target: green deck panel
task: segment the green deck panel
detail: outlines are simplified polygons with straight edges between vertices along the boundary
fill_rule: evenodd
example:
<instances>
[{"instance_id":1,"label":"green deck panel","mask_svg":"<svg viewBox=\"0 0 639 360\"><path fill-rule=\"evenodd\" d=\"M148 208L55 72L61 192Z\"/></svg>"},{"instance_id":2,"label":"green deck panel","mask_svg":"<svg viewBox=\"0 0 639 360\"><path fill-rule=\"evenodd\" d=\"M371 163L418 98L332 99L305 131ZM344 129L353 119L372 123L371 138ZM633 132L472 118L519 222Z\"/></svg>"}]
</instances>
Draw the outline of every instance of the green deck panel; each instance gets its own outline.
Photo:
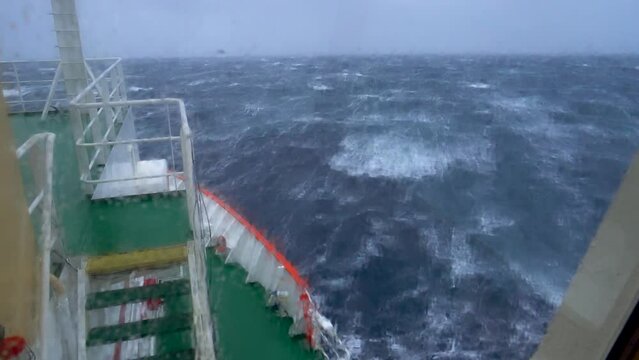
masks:
<instances>
[{"instance_id":1,"label":"green deck panel","mask_svg":"<svg viewBox=\"0 0 639 360\"><path fill-rule=\"evenodd\" d=\"M40 115L14 115L10 117L17 146L25 141L34 133L48 131L56 134L54 153L54 200L58 218L58 224L63 231L65 249L68 255L86 254L91 255L99 255L183 243L191 237L185 196L173 194L165 195L152 195L114 200L91 201L80 189L79 174L72 133L66 113L51 115L46 121L40 121Z\"/></svg>"},{"instance_id":2,"label":"green deck panel","mask_svg":"<svg viewBox=\"0 0 639 360\"><path fill-rule=\"evenodd\" d=\"M48 131L56 133L54 176L54 197L58 218L58 228L62 231L66 253L70 255L99 255L180 244L191 238L185 196L148 196L141 198L93 202L80 192L79 176L68 116L64 114L55 114L42 123L37 115L11 115L11 121L17 146L36 132ZM216 327L215 340L217 358L221 360L286 359L321 359L320 355L310 349L303 336L290 338L287 332L293 320L279 316L265 304L267 296L264 289L258 285L245 283L246 272L238 266L226 264L210 251L207 266L209 286L209 296L213 318ZM185 330L157 335L156 352L160 355L176 354L191 349L193 336L190 328ZM190 311L191 305L188 295L165 299L165 314L170 317Z\"/></svg>"},{"instance_id":3,"label":"green deck panel","mask_svg":"<svg viewBox=\"0 0 639 360\"><path fill-rule=\"evenodd\" d=\"M256 284L245 284L247 272L238 266L225 263L220 257L209 251L207 257L209 289L213 320L216 324L217 332L216 350L220 359L229 360L274 359L321 359L319 354L310 350L304 337L300 336L293 338L289 337L288 331L293 319L278 316L275 311L266 306L267 295L264 288Z\"/></svg>"},{"instance_id":4,"label":"green deck panel","mask_svg":"<svg viewBox=\"0 0 639 360\"><path fill-rule=\"evenodd\" d=\"M167 333L172 333L190 329L192 324L192 314L187 313L169 316L165 316L157 319L150 319L134 322L93 328L88 331L86 342L87 346L92 346L113 343L120 341L124 341Z\"/></svg>"},{"instance_id":5,"label":"green deck panel","mask_svg":"<svg viewBox=\"0 0 639 360\"><path fill-rule=\"evenodd\" d=\"M193 332L189 330L187 331L159 334L156 342L156 354L162 354L172 353L191 349L193 346ZM165 316L176 316L187 311L192 312L192 304L190 295L190 291L189 294L165 299L163 307Z\"/></svg>"},{"instance_id":6,"label":"green deck panel","mask_svg":"<svg viewBox=\"0 0 639 360\"><path fill-rule=\"evenodd\" d=\"M143 301L151 299L166 299L177 296L190 294L190 282L186 279L163 282L159 284L105 291L89 294L86 301L86 310L92 310L102 308Z\"/></svg>"}]
</instances>

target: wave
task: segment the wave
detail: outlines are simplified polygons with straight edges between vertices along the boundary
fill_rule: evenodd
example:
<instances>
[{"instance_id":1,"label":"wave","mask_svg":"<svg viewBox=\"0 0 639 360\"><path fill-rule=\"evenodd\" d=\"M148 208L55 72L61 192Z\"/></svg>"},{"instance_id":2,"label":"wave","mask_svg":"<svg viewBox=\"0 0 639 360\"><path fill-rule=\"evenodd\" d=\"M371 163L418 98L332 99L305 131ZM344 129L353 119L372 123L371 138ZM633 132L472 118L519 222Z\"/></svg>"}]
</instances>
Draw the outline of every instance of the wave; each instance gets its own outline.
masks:
<instances>
[{"instance_id":1,"label":"wave","mask_svg":"<svg viewBox=\"0 0 639 360\"><path fill-rule=\"evenodd\" d=\"M12 97L17 97L21 94L20 93L17 89L3 89L3 96L7 98ZM23 94L24 96L24 93Z\"/></svg>"},{"instance_id":2,"label":"wave","mask_svg":"<svg viewBox=\"0 0 639 360\"><path fill-rule=\"evenodd\" d=\"M259 104L245 104L243 107L243 113L250 116L255 116L263 110L264 110L264 107Z\"/></svg>"},{"instance_id":3,"label":"wave","mask_svg":"<svg viewBox=\"0 0 639 360\"><path fill-rule=\"evenodd\" d=\"M474 170L482 171L488 165L493 163L492 145L481 138L464 139L460 145L448 144L438 147L427 146L425 142L394 134L386 134L382 135L349 135L341 143L341 150L330 159L329 165L335 170L345 172L352 176L362 176L396 178L410 178L417 179L427 176L442 175L451 165L457 165Z\"/></svg>"},{"instance_id":4,"label":"wave","mask_svg":"<svg viewBox=\"0 0 639 360\"><path fill-rule=\"evenodd\" d=\"M149 91L153 89L152 87L145 88L145 87L130 86L128 90L132 92Z\"/></svg>"},{"instance_id":5,"label":"wave","mask_svg":"<svg viewBox=\"0 0 639 360\"><path fill-rule=\"evenodd\" d=\"M317 91L326 91L333 90L333 88L327 85L319 83L315 83L313 84L309 84L309 87L314 90Z\"/></svg>"},{"instance_id":6,"label":"wave","mask_svg":"<svg viewBox=\"0 0 639 360\"><path fill-rule=\"evenodd\" d=\"M199 79L199 80L192 81L187 84L189 86L196 86L204 84L208 82L208 80Z\"/></svg>"},{"instance_id":7,"label":"wave","mask_svg":"<svg viewBox=\"0 0 639 360\"><path fill-rule=\"evenodd\" d=\"M465 85L469 88L478 89L488 89L492 87L489 84L481 82L477 82L479 83L470 83Z\"/></svg>"}]
</instances>

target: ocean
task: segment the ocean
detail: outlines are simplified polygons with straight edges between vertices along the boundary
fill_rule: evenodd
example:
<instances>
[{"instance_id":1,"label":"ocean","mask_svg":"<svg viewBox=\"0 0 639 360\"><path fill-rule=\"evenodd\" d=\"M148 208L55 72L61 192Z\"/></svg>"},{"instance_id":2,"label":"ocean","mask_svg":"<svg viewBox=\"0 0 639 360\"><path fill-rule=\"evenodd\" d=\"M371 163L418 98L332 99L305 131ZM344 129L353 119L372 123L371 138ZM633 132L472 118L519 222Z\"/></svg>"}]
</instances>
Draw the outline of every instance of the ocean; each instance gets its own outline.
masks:
<instances>
[{"instance_id":1,"label":"ocean","mask_svg":"<svg viewBox=\"0 0 639 360\"><path fill-rule=\"evenodd\" d=\"M639 57L450 56L339 56L331 57L151 59L126 60L129 98L183 97L194 134L197 180L225 199L266 234L308 279L322 313L331 319L357 359L526 359L534 352L612 198L639 143ZM161 112L136 109L138 131L153 134L166 119Z\"/></svg>"}]
</instances>

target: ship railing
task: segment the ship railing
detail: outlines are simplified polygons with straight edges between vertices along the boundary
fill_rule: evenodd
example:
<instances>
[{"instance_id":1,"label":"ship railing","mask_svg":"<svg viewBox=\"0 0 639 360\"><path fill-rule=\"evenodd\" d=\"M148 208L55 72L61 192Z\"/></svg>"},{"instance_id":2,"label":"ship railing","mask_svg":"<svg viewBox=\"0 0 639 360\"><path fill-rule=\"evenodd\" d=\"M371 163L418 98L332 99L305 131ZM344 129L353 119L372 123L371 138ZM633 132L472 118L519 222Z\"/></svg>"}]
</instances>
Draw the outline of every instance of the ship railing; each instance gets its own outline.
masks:
<instances>
[{"instance_id":1,"label":"ship railing","mask_svg":"<svg viewBox=\"0 0 639 360\"><path fill-rule=\"evenodd\" d=\"M97 77L90 74L92 82L69 103L72 125L76 134L76 146L80 164L81 182L89 187L90 192L99 184L110 183L119 183L158 178L164 178L181 183L181 187L176 185L171 190L185 190L189 218L195 241L188 242L188 258L193 304L193 318L196 342L196 358L215 360L215 355L212 334L212 322L208 304L205 265L205 250L201 226L201 202L196 192L193 163L192 133L189 126L184 102L177 98L130 100L116 95L123 84L123 80L117 80L122 74L120 60L116 61ZM166 172L160 174L146 175L120 176L105 178L93 173L94 168L100 161L100 154L107 156L114 147L124 145L132 148L142 144L169 143L171 163ZM122 138L119 126L123 121L132 123L133 118L126 120L126 116L133 116L133 109L138 107L158 107L165 111L168 128L168 136L139 137L135 136ZM177 111L179 122L179 135L173 135L171 128L171 112L169 108ZM182 171L177 169L175 144L179 142ZM140 160L136 150L129 150L132 164Z\"/></svg>"},{"instance_id":2,"label":"ship railing","mask_svg":"<svg viewBox=\"0 0 639 360\"><path fill-rule=\"evenodd\" d=\"M65 93L61 64L59 60L17 60L15 61L0 61L0 82L2 86L5 99L11 114L28 113L40 113L43 121L52 109L67 108L69 100ZM91 58L85 62L88 78L92 67L100 67L107 63L117 60L117 58Z\"/></svg>"},{"instance_id":3,"label":"ship railing","mask_svg":"<svg viewBox=\"0 0 639 360\"><path fill-rule=\"evenodd\" d=\"M164 106L176 106L179 112L180 124L180 131L179 136L170 134L166 136L117 140L109 140L115 126L113 117L111 123L102 135L98 136L99 140L85 141L85 137L95 122L90 120L89 126L83 130L75 145L85 157L80 160L81 176L81 181L85 184L92 186L103 183L124 182L148 179L163 178L181 183L183 187L174 187L173 190L186 190L189 209L189 214L194 232L199 233L199 222L195 223L193 214L196 210L196 198L193 174L193 163L192 134L187 119L185 104L181 99L172 98L94 102L86 103L76 102L84 93L80 93L70 104L72 114L103 109L111 106L115 114L130 111L132 107L153 105ZM168 143L171 148L171 168L167 168L166 172L159 174L110 178L106 179L94 178L92 171L97 163L98 155L102 149L106 149L119 145L133 145L160 142ZM182 171L176 171L175 152L173 148L175 142L179 142L180 146L182 162ZM88 150L94 148L93 155L89 161Z\"/></svg>"},{"instance_id":4,"label":"ship railing","mask_svg":"<svg viewBox=\"0 0 639 360\"><path fill-rule=\"evenodd\" d=\"M53 205L52 183L53 179L53 154L55 134L51 133L40 133L32 136L16 150L18 160L28 159L29 173L24 175L29 183L27 194L28 206L28 212L33 218L37 218L40 224L40 248L39 246L41 264L40 273L40 314L38 335L39 341L38 359L47 359L47 342L50 337L47 333L48 325L47 323L51 317L49 304L50 290L51 253L54 249L55 241L53 228L55 213Z\"/></svg>"}]
</instances>

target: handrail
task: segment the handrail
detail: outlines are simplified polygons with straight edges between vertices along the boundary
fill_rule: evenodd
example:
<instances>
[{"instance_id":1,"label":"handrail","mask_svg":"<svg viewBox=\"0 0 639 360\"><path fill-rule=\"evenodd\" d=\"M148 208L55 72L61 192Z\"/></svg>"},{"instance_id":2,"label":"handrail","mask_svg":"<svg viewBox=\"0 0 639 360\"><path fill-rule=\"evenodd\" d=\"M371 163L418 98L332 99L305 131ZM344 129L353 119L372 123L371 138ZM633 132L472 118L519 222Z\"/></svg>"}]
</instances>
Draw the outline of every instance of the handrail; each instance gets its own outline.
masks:
<instances>
[{"instance_id":1,"label":"handrail","mask_svg":"<svg viewBox=\"0 0 639 360\"><path fill-rule=\"evenodd\" d=\"M95 87L99 81L100 81L110 72L117 66L119 65L122 59L118 57L114 62L97 77L74 98L70 101L70 105L77 105L80 100L90 91ZM110 102L106 101L105 103L107 104Z\"/></svg>"},{"instance_id":2,"label":"handrail","mask_svg":"<svg viewBox=\"0 0 639 360\"><path fill-rule=\"evenodd\" d=\"M42 141L45 145L44 151L45 155L44 166L44 182L42 185L42 189L39 194L29 207L29 215L40 205L42 208L42 224L41 235L42 239L41 254L41 297L40 302L41 314L39 334L39 339L40 343L39 348L40 354L39 359L47 359L47 343L48 339L47 332L48 327L47 324L49 318L48 311L48 305L50 293L50 285L49 281L51 261L50 254L53 248L55 240L53 237L53 196L52 192L53 172L53 154L55 134L51 133L40 133L32 136L16 150L16 155L19 160L33 148L37 143Z\"/></svg>"}]
</instances>

